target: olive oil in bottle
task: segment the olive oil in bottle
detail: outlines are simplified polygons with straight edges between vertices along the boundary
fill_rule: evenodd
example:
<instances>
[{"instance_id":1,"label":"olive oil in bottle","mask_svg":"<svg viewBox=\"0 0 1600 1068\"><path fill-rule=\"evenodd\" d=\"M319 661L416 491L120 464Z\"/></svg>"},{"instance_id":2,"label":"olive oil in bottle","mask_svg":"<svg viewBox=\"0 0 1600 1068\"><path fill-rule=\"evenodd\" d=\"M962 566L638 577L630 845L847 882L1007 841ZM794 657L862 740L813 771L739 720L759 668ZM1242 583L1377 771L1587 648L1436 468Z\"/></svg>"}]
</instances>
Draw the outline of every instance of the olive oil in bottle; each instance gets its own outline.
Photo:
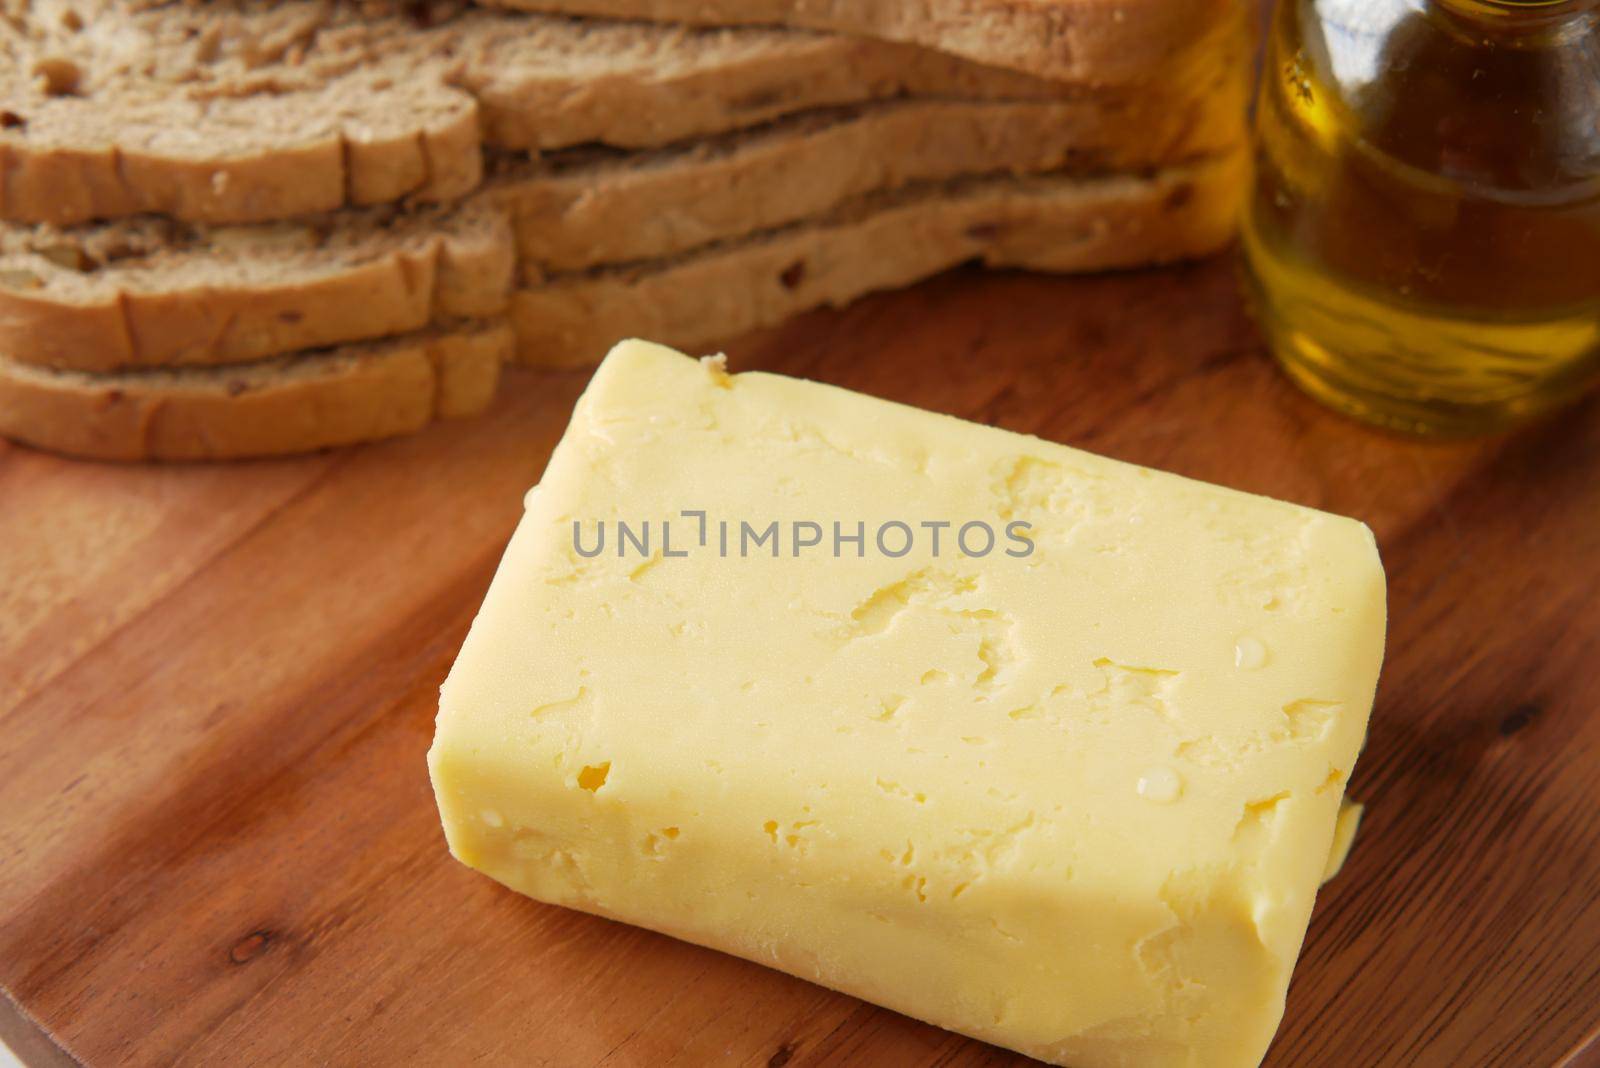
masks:
<instances>
[{"instance_id":1,"label":"olive oil in bottle","mask_svg":"<svg viewBox=\"0 0 1600 1068\"><path fill-rule=\"evenodd\" d=\"M1257 116L1257 177L1243 235L1247 274L1262 324L1284 369L1314 396L1357 417L1414 433L1469 434L1499 429L1574 398L1600 376L1600 17L1592 0L1282 0L1269 41Z\"/></svg>"}]
</instances>

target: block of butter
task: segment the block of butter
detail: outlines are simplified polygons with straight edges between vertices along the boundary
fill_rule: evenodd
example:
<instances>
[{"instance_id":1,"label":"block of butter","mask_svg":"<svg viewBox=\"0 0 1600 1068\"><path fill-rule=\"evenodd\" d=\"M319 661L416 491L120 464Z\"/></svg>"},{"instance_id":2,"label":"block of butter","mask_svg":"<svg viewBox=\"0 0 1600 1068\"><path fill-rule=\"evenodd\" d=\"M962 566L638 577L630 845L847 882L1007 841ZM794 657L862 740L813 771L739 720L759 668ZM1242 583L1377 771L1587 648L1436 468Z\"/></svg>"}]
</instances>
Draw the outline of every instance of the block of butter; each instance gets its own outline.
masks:
<instances>
[{"instance_id":1,"label":"block of butter","mask_svg":"<svg viewBox=\"0 0 1600 1068\"><path fill-rule=\"evenodd\" d=\"M1385 585L1373 538L1363 524L812 383L724 368L636 340L618 345L595 375L527 508L443 692L429 765L450 849L458 859L520 892L711 946L1050 1062L1082 1068L1257 1065L1274 1035L1320 879L1330 862L1345 783L1362 744L1385 639Z\"/></svg>"}]
</instances>

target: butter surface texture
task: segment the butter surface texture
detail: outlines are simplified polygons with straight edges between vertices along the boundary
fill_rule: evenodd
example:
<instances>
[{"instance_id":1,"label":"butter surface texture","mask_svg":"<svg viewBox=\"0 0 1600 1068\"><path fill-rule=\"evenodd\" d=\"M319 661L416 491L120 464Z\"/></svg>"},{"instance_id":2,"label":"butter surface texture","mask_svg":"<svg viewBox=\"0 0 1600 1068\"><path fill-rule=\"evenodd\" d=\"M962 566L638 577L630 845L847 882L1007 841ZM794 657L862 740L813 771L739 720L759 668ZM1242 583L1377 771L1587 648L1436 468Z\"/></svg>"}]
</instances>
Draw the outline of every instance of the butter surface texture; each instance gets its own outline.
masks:
<instances>
[{"instance_id":1,"label":"butter surface texture","mask_svg":"<svg viewBox=\"0 0 1600 1068\"><path fill-rule=\"evenodd\" d=\"M1346 779L1361 747L1382 654L1385 584L1371 533L1357 522L1152 471L824 386L763 374L731 375L650 344L625 342L599 368L527 509L442 695L430 768L450 847L459 860L532 897L636 923L764 963L957 1031L1078 1068L1256 1065L1269 1045L1333 842ZM738 523L782 524L781 550L739 554ZM999 537L987 556L965 555L951 542L967 521L986 521ZM917 535L904 557L879 552L873 533L898 520ZM616 543L615 521L652 526L649 553ZM1032 552L1017 557L1004 529L1013 520L1031 523ZM794 553L793 523L822 527L823 544ZM867 540L834 554L832 523ZM950 521L935 556L923 521ZM728 556L719 554L718 521L734 524ZM672 553L663 555L661 521L670 520Z\"/></svg>"}]
</instances>

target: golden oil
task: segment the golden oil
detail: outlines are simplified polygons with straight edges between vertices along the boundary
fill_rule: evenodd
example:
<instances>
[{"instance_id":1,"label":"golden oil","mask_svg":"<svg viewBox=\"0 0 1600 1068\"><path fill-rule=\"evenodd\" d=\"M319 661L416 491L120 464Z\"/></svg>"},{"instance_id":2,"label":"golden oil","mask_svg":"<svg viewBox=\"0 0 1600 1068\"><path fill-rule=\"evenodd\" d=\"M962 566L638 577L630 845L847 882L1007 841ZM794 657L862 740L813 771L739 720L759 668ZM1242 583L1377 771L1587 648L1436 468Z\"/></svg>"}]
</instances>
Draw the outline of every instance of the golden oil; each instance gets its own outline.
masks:
<instances>
[{"instance_id":1,"label":"golden oil","mask_svg":"<svg viewBox=\"0 0 1600 1068\"><path fill-rule=\"evenodd\" d=\"M1263 326L1284 369L1313 395L1355 416L1414 433L1465 434L1496 430L1575 398L1600 376L1600 20L1593 0L1282 0L1268 43L1257 115L1257 176L1243 231L1247 275Z\"/></svg>"}]
</instances>

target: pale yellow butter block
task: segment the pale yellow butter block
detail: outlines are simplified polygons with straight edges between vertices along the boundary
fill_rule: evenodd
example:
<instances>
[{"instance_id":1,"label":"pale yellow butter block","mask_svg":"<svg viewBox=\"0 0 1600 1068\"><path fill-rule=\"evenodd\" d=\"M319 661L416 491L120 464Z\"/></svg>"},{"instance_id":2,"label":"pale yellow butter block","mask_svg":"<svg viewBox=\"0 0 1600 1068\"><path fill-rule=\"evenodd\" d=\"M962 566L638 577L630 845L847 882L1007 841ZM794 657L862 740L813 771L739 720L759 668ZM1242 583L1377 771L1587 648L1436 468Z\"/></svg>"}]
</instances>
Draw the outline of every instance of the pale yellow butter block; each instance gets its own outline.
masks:
<instances>
[{"instance_id":1,"label":"pale yellow butter block","mask_svg":"<svg viewBox=\"0 0 1600 1068\"><path fill-rule=\"evenodd\" d=\"M1363 524L823 386L764 374L735 375L643 342L625 342L599 368L527 509L442 695L430 768L450 847L463 862L524 893L722 949L967 1034L1076 1068L1257 1065L1272 1038L1334 838L1345 782L1362 744L1385 640L1385 583L1373 539ZM778 556L765 543L741 556L740 523L759 533L778 521ZM987 522L997 543L985 556L980 528L969 530L970 556L951 543L966 522ZM1029 543L1006 536L1012 522L1029 523ZM720 551L719 522L733 525L727 556ZM604 522L606 550L587 557ZM636 543L650 521L649 555Z\"/></svg>"}]
</instances>

